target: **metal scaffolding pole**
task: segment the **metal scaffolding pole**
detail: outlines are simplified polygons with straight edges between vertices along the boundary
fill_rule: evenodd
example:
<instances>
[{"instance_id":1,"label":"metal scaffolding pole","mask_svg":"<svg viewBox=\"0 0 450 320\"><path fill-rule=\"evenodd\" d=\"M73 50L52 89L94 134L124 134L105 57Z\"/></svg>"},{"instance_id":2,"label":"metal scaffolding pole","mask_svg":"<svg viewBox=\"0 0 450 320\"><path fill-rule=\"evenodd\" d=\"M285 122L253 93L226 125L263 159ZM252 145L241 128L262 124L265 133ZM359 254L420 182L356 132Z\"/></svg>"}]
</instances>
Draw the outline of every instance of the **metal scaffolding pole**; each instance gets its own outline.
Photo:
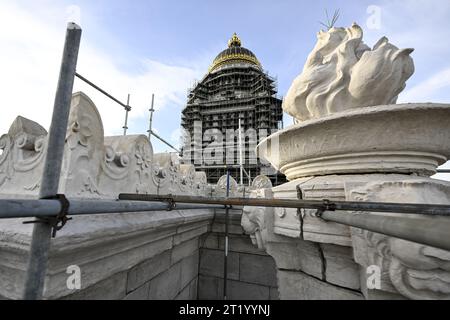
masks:
<instances>
[{"instance_id":1,"label":"metal scaffolding pole","mask_svg":"<svg viewBox=\"0 0 450 320\"><path fill-rule=\"evenodd\" d=\"M127 125L128 119L128 112L132 109L129 105L129 103L125 104L120 101L90 81L84 77L77 73L75 73L76 77L77 77L103 94L123 107L124 107L127 112L126 115L126 119L124 129L124 135L126 135L126 129L128 129ZM180 151L158 135L150 128L148 131L149 135L149 138L152 134L154 136L162 142L174 150L179 153L181 153Z\"/></svg>"},{"instance_id":2,"label":"metal scaffolding pole","mask_svg":"<svg viewBox=\"0 0 450 320\"><path fill-rule=\"evenodd\" d=\"M224 259L224 279L223 290L224 300L227 300L227 293L228 271L228 256L229 234L229 206L226 206L225 213L225 238ZM230 194L230 172L228 168L227 171L226 192L226 197L228 198Z\"/></svg>"},{"instance_id":3,"label":"metal scaffolding pole","mask_svg":"<svg viewBox=\"0 0 450 320\"><path fill-rule=\"evenodd\" d=\"M68 23L63 54L58 83L54 104L54 107L50 129L48 135L48 143L39 196L41 200L55 197L58 191L64 148L66 134L75 74L82 31L80 27L74 23ZM34 225L31 241L30 253L26 277L25 286L24 299L29 300L42 299L52 228L48 223L38 223Z\"/></svg>"},{"instance_id":4,"label":"metal scaffolding pole","mask_svg":"<svg viewBox=\"0 0 450 320\"><path fill-rule=\"evenodd\" d=\"M239 206L251 206L293 208L301 208L322 210L335 211L361 211L378 212L399 213L412 214L435 215L450 216L450 205L403 203L370 202L348 201L312 200L276 199L248 198L233 198L203 197L176 195L158 195L128 194L124 193L119 195L119 200L148 201L169 201L177 203L189 203L212 204Z\"/></svg>"},{"instance_id":5,"label":"metal scaffolding pole","mask_svg":"<svg viewBox=\"0 0 450 320\"><path fill-rule=\"evenodd\" d=\"M92 82L87 79L78 73L75 73L75 76L84 82L100 92L115 102L120 105L125 109L129 109L131 112L131 107L122 102L107 92L96 85Z\"/></svg>"},{"instance_id":6,"label":"metal scaffolding pole","mask_svg":"<svg viewBox=\"0 0 450 320\"><path fill-rule=\"evenodd\" d=\"M149 121L149 125L148 136L150 142L151 140L152 132L153 114L155 110L154 109L154 99L155 95L153 94L152 93L152 97L151 108L149 110L150 114Z\"/></svg>"},{"instance_id":7,"label":"metal scaffolding pole","mask_svg":"<svg viewBox=\"0 0 450 320\"><path fill-rule=\"evenodd\" d=\"M244 185L243 178L244 180L243 174L244 176L243 170L244 172L243 163L243 153L242 138L242 134L241 119L239 118L238 126L239 134L239 155L240 173L240 185L242 186Z\"/></svg>"},{"instance_id":8,"label":"metal scaffolding pole","mask_svg":"<svg viewBox=\"0 0 450 320\"><path fill-rule=\"evenodd\" d=\"M130 102L130 94L128 94L127 101L127 107L125 109L125 120L123 128L124 130L124 136L128 135L127 134L128 126L128 119L129 113L131 109L129 106Z\"/></svg>"},{"instance_id":9,"label":"metal scaffolding pole","mask_svg":"<svg viewBox=\"0 0 450 320\"><path fill-rule=\"evenodd\" d=\"M155 131L150 130L150 134L152 135L168 146L179 153L181 153L180 150L179 150L173 146L169 143L154 132Z\"/></svg>"},{"instance_id":10,"label":"metal scaffolding pole","mask_svg":"<svg viewBox=\"0 0 450 320\"><path fill-rule=\"evenodd\" d=\"M167 202L151 202L129 201L105 200L97 200L67 199L70 204L66 214L70 216L85 215L90 215L111 213L136 212L175 210L206 209L224 209L226 206L218 205L188 204L171 204ZM41 217L43 218L58 215L62 209L62 204L60 200L50 199L41 200L27 199L0 199L0 219Z\"/></svg>"},{"instance_id":11,"label":"metal scaffolding pole","mask_svg":"<svg viewBox=\"0 0 450 320\"><path fill-rule=\"evenodd\" d=\"M230 206L252 206L318 209L316 215L326 221L330 221L379 233L427 245L446 250L450 250L450 238L448 234L450 227L450 205L438 205L398 203L354 202L347 201L309 200L267 199L211 198L184 196L169 196L165 198L160 196L121 194L118 199L144 201L168 201L178 203L191 203L218 204ZM400 213L415 214L414 219L399 215ZM353 211L367 211L367 213L355 212ZM424 215L432 215L435 217L428 217ZM343 211L338 213L333 211ZM381 214L381 212L391 214ZM438 215L443 217L437 218Z\"/></svg>"}]
</instances>

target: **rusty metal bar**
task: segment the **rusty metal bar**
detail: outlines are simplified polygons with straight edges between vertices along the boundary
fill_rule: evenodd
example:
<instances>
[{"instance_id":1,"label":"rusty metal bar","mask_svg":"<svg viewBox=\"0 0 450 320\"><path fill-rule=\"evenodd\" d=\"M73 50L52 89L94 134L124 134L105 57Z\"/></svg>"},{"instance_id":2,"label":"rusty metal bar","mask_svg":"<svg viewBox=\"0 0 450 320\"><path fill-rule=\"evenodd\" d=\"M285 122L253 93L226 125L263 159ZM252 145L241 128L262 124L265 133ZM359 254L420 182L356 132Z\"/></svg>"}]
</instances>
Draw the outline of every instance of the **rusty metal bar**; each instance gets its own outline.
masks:
<instances>
[{"instance_id":1,"label":"rusty metal bar","mask_svg":"<svg viewBox=\"0 0 450 320\"><path fill-rule=\"evenodd\" d=\"M127 194L120 194L118 199L123 200L146 201L173 201L179 203L190 203L215 204L237 206L252 206L273 207L296 208L301 208L334 211L338 210L353 211L387 212L413 214L436 215L450 216L450 205L421 204L403 203L367 202L317 200L272 199L240 198L224 198L185 196L172 196Z\"/></svg>"},{"instance_id":2,"label":"rusty metal bar","mask_svg":"<svg viewBox=\"0 0 450 320\"><path fill-rule=\"evenodd\" d=\"M448 235L450 228L450 206L446 205L394 203L356 202L340 201L332 201L272 199L209 198L185 196L169 196L165 197L148 195L141 195L123 194L118 197L122 199L142 201L170 201L178 203L196 203L247 206L282 207L289 208L302 208L317 209L316 215L326 221L334 222L411 241L450 251L450 239ZM410 214L416 214L411 218L399 213ZM363 213L360 211L368 211Z\"/></svg>"}]
</instances>

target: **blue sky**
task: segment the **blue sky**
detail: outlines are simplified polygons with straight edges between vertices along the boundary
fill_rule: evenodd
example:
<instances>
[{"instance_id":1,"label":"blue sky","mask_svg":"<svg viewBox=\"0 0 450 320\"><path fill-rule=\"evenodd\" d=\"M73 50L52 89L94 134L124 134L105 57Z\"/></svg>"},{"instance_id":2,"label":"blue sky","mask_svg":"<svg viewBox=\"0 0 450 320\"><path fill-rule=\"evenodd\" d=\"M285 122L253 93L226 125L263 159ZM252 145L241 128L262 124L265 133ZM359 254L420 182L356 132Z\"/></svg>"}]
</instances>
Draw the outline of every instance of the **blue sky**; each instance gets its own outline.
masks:
<instances>
[{"instance_id":1,"label":"blue sky","mask_svg":"<svg viewBox=\"0 0 450 320\"><path fill-rule=\"evenodd\" d=\"M152 92L156 94L155 130L175 144L179 134L180 114L186 100L187 88L204 75L215 56L226 47L227 41L233 32L237 32L245 46L255 53L266 70L278 79L279 95L284 96L292 81L301 71L306 58L316 42L316 34L321 28L319 21L325 20L325 9L331 12L339 8L342 14L336 26L348 26L355 21L365 29L364 41L371 47L384 34L397 46L416 48L413 54L416 70L399 102L450 102L450 0L408 0L332 1L318 0L312 1L288 0L272 1L264 0L228 1L134 0L125 1L113 0L38 0L0 0L0 42L3 46L0 55L0 85L3 102L0 128L4 133L18 113L47 126L49 122L64 36L66 22L72 18L79 21L83 29L83 34L78 71L123 100L131 93L131 104L134 108L130 119L130 133L146 133L148 120L148 110ZM74 89L85 91L96 103L104 120L105 130L108 135L120 134L123 120L123 110L78 81ZM379 29L370 28L367 23L373 5L381 10ZM154 141L156 151L165 151L166 147ZM73 10L68 6L78 6L80 12ZM286 115L286 125L292 121Z\"/></svg>"}]
</instances>

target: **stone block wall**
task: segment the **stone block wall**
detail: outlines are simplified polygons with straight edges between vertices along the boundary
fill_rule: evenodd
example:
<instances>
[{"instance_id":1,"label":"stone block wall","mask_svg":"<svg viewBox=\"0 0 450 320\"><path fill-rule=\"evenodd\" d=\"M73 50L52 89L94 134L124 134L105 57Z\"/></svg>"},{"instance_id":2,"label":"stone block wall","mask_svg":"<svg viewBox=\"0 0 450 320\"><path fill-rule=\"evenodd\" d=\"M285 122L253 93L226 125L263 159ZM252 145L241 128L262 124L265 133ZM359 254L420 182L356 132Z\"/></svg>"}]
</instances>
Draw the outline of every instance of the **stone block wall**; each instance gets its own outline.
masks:
<instances>
[{"instance_id":1,"label":"stone block wall","mask_svg":"<svg viewBox=\"0 0 450 320\"><path fill-rule=\"evenodd\" d=\"M116 274L96 284L74 294L64 297L64 299L75 300L93 300L97 299L126 300L171 300L175 299L188 300L197 300L198 266L199 252L198 248L199 240L197 237L142 262L128 270Z\"/></svg>"},{"instance_id":2,"label":"stone block wall","mask_svg":"<svg viewBox=\"0 0 450 320\"><path fill-rule=\"evenodd\" d=\"M143 213L74 217L52 242L44 294L44 299L93 300L101 299L112 300L169 300L173 299L192 300L198 299L217 300L223 299L223 268L225 241L224 235L225 223L223 210L188 210L182 211ZM278 289L275 261L262 250L252 245L250 237L244 234L241 225L242 210L231 210L229 227L228 290L228 299L263 300L278 299ZM23 225L21 219L0 221L0 227L3 231L0 241L0 256L6 259L0 260L0 297L8 299L20 299L22 295L31 229L30 225ZM81 272L81 290L69 290L65 284L69 276L66 272L67 267L72 265L80 266Z\"/></svg>"},{"instance_id":3,"label":"stone block wall","mask_svg":"<svg viewBox=\"0 0 450 320\"><path fill-rule=\"evenodd\" d=\"M266 254L264 250L259 249L253 245L249 236L244 234L241 224L242 210L230 210L228 270L227 298L231 300L274 300L279 298L275 263L273 258ZM202 236L200 246L199 280L198 289L198 298L202 300L219 300L223 299L223 287L224 283L223 276L224 267L225 229L225 214L223 210L216 210L216 215L212 224L211 232Z\"/></svg>"},{"instance_id":4,"label":"stone block wall","mask_svg":"<svg viewBox=\"0 0 450 320\"><path fill-rule=\"evenodd\" d=\"M53 240L50 252L47 276L45 282L44 299L81 299L85 300L108 299L197 299L197 292L200 237L210 231L210 225L214 215L213 210L191 210L183 211L140 213L75 217ZM0 256L6 258L0 260L0 295L9 299L18 299L22 297L31 229L29 225L23 225L20 219L0 221L0 230L3 229L0 239ZM81 271L81 290L71 290L66 285L68 277L67 267L77 265Z\"/></svg>"}]
</instances>

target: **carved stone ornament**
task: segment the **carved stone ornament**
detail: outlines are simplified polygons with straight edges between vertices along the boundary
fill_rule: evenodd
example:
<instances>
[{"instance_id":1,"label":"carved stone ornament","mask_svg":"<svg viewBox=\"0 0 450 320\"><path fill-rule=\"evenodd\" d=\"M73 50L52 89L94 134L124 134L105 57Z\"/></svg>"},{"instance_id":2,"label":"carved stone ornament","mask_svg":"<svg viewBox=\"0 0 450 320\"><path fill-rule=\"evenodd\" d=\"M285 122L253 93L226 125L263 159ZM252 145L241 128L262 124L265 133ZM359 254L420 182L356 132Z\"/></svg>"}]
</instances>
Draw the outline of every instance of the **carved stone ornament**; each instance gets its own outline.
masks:
<instances>
[{"instance_id":1,"label":"carved stone ornament","mask_svg":"<svg viewBox=\"0 0 450 320\"><path fill-rule=\"evenodd\" d=\"M365 267L373 265L380 267L382 278L380 290L388 292L397 292L410 299L450 299L450 252L400 239L386 236L376 233L352 227L352 235L355 258L356 262ZM436 180L418 180L413 181L370 183L363 187L350 191L350 199L360 201L391 202L398 203L402 202L411 203L450 204L450 183ZM437 216L432 218L437 220L446 218ZM415 219L415 215L409 215L410 219Z\"/></svg>"},{"instance_id":2,"label":"carved stone ornament","mask_svg":"<svg viewBox=\"0 0 450 320\"><path fill-rule=\"evenodd\" d=\"M71 197L88 198L115 198L121 193L206 195L208 189L205 177L191 166L183 166L181 170L177 154L154 155L152 146L145 135L136 135L105 137L101 117L95 105L85 93L77 92L72 97L60 183L59 192ZM47 131L38 124L22 117L17 117L8 133L0 137L0 195L12 197L34 196L38 194L44 159L46 153Z\"/></svg>"}]
</instances>

